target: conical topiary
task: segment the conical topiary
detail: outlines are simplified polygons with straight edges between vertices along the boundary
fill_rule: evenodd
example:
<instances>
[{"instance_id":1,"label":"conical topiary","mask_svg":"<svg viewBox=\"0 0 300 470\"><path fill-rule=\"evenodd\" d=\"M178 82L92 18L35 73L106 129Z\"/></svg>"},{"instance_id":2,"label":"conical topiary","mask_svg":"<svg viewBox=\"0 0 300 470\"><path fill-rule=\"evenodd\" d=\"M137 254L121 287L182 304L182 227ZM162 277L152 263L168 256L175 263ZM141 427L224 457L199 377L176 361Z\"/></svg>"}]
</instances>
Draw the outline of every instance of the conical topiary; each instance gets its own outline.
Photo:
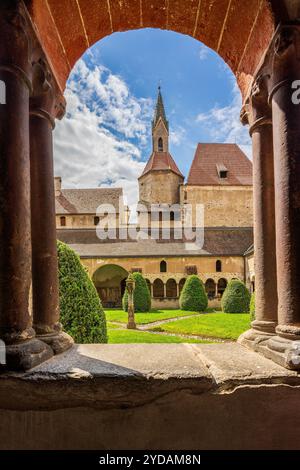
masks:
<instances>
[{"instance_id":1,"label":"conical topiary","mask_svg":"<svg viewBox=\"0 0 300 470\"><path fill-rule=\"evenodd\" d=\"M151 308L151 296L146 281L141 273L136 272L129 275L135 280L135 286L133 298L134 302L134 306L135 312L148 312ZM128 311L128 293L126 288L123 296L122 303L124 311Z\"/></svg>"},{"instance_id":2,"label":"conical topiary","mask_svg":"<svg viewBox=\"0 0 300 470\"><path fill-rule=\"evenodd\" d=\"M250 294L247 288L243 282L239 280L233 280L228 283L223 295L221 303L223 312L228 313L249 313L250 301Z\"/></svg>"},{"instance_id":3,"label":"conical topiary","mask_svg":"<svg viewBox=\"0 0 300 470\"><path fill-rule=\"evenodd\" d=\"M187 279L182 290L179 301L181 310L190 311L205 311L208 305L208 300L203 283L202 282L197 275L190 275Z\"/></svg>"},{"instance_id":4,"label":"conical topiary","mask_svg":"<svg viewBox=\"0 0 300 470\"><path fill-rule=\"evenodd\" d=\"M57 242L59 270L60 317L61 322L65 331L72 336L76 343L107 343L107 332L105 315L96 289L86 270L81 263L79 257L70 247L60 241Z\"/></svg>"}]
</instances>

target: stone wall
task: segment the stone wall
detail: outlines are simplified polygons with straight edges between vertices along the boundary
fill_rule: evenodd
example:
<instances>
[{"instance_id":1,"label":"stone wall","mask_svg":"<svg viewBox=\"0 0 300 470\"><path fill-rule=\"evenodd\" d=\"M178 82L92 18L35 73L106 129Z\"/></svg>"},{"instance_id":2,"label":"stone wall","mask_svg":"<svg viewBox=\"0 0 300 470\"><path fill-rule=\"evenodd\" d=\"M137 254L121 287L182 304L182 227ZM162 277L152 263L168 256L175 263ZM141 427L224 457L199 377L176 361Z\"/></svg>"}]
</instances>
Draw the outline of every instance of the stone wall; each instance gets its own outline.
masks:
<instances>
[{"instance_id":1,"label":"stone wall","mask_svg":"<svg viewBox=\"0 0 300 470\"><path fill-rule=\"evenodd\" d=\"M156 171L147 174L143 176L139 179L139 195L140 201L144 201L150 204L156 204L160 203L171 204L179 204L179 189L180 185L183 181L183 178L176 174L172 172L168 171Z\"/></svg>"},{"instance_id":2,"label":"stone wall","mask_svg":"<svg viewBox=\"0 0 300 470\"><path fill-rule=\"evenodd\" d=\"M253 199L252 186L230 186L226 187L218 186L194 186L186 185L180 187L180 199L182 204L187 203L193 205L193 225L196 225L196 215L195 217L196 204L204 204L204 227L253 227Z\"/></svg>"}]
</instances>

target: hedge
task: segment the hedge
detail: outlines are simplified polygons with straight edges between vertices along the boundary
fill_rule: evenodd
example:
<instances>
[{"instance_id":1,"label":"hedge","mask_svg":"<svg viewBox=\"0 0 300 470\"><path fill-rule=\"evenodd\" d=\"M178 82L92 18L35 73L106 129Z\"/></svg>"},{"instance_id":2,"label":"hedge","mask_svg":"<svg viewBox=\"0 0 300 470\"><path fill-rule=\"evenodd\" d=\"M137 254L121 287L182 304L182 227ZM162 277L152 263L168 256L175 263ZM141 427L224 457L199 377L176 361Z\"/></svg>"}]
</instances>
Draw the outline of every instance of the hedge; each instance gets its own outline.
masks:
<instances>
[{"instance_id":1,"label":"hedge","mask_svg":"<svg viewBox=\"0 0 300 470\"><path fill-rule=\"evenodd\" d=\"M208 300L203 283L202 282L197 275L189 275L187 279L181 292L179 301L181 310L192 311L205 311L208 305Z\"/></svg>"},{"instance_id":2,"label":"hedge","mask_svg":"<svg viewBox=\"0 0 300 470\"><path fill-rule=\"evenodd\" d=\"M63 243L58 241L57 243L59 272L60 316L60 320L65 331L72 336L76 343L107 343L107 332L105 315L96 289L86 270L81 263L79 257L70 247Z\"/></svg>"},{"instance_id":3,"label":"hedge","mask_svg":"<svg viewBox=\"0 0 300 470\"><path fill-rule=\"evenodd\" d=\"M135 280L135 286L133 298L134 304L134 308L135 312L149 312L151 308L151 295L145 279L144 278L141 273L136 272L129 275ZM125 290L122 301L123 309L124 311L128 311L128 296L127 287Z\"/></svg>"},{"instance_id":4,"label":"hedge","mask_svg":"<svg viewBox=\"0 0 300 470\"><path fill-rule=\"evenodd\" d=\"M247 288L243 282L239 280L233 280L228 283L223 295L221 303L223 312L228 313L249 313L250 301L250 294Z\"/></svg>"}]
</instances>

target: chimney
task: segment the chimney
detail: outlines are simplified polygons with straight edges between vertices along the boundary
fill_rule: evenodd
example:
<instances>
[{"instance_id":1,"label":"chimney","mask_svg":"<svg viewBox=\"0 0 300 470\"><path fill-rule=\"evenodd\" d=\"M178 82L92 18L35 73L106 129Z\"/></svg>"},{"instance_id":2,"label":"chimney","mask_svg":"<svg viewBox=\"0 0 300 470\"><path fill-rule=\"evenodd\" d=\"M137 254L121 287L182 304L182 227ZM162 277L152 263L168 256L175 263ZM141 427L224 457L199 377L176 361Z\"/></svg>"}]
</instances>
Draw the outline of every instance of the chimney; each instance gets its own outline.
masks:
<instances>
[{"instance_id":1,"label":"chimney","mask_svg":"<svg viewBox=\"0 0 300 470\"><path fill-rule=\"evenodd\" d=\"M54 180L55 193L55 197L57 197L61 195L61 184L62 180L61 177L55 177Z\"/></svg>"}]
</instances>

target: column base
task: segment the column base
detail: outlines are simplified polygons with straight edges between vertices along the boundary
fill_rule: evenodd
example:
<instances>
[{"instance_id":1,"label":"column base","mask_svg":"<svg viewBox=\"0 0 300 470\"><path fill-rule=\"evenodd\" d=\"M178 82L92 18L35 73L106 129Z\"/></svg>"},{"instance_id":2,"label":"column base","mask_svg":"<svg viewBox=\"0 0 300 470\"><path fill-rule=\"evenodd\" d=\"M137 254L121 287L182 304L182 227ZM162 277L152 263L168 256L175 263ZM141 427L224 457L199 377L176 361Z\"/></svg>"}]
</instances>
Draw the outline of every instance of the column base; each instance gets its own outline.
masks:
<instances>
[{"instance_id":1,"label":"column base","mask_svg":"<svg viewBox=\"0 0 300 470\"><path fill-rule=\"evenodd\" d=\"M244 333L238 338L238 342L242 345L251 349L258 352L262 345L276 334L275 330L276 326L276 323L271 321L263 321L255 320L251 323L252 328Z\"/></svg>"},{"instance_id":2,"label":"column base","mask_svg":"<svg viewBox=\"0 0 300 470\"><path fill-rule=\"evenodd\" d=\"M5 350L6 364L1 365L1 369L7 370L24 371L28 370L36 366L53 357L53 351L48 345L41 341L35 338L34 338L27 341L6 345Z\"/></svg>"},{"instance_id":3,"label":"column base","mask_svg":"<svg viewBox=\"0 0 300 470\"><path fill-rule=\"evenodd\" d=\"M74 345L74 341L72 337L66 333L61 331L60 332L48 333L50 334L37 335L37 338L41 341L45 343L50 347L55 355L60 354L65 351L69 349Z\"/></svg>"}]
</instances>

